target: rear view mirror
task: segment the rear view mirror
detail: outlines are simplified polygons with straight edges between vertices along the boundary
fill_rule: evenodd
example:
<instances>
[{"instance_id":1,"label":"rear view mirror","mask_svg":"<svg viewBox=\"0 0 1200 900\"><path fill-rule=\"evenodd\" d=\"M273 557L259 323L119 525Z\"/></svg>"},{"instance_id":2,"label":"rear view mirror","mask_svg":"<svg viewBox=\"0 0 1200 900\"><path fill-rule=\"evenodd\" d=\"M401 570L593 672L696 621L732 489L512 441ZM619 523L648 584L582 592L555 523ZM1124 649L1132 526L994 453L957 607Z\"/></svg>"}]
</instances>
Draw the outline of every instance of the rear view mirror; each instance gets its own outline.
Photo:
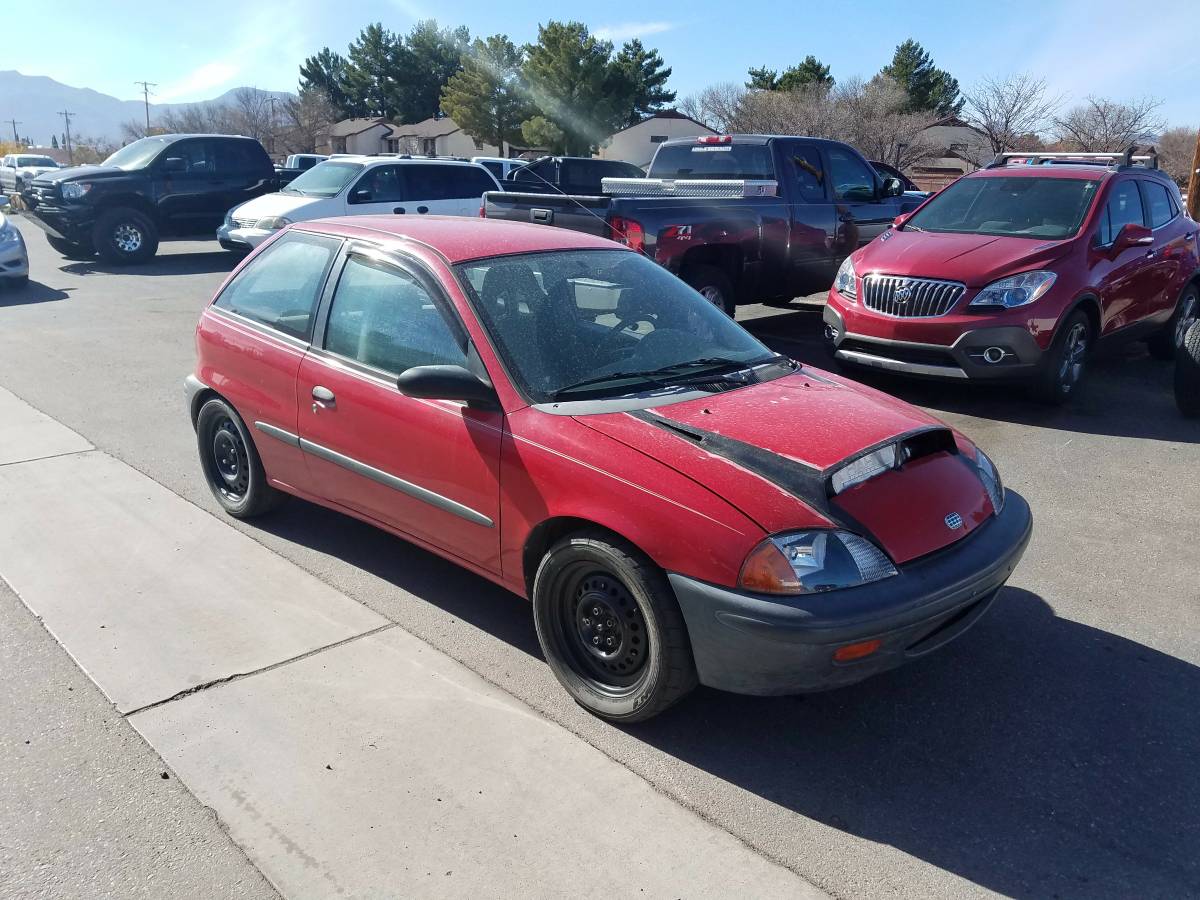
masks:
<instances>
[{"instance_id":1,"label":"rear view mirror","mask_svg":"<svg viewBox=\"0 0 1200 900\"><path fill-rule=\"evenodd\" d=\"M423 399L440 399L466 402L470 406L494 407L498 405L498 398L493 387L465 368L457 365L430 365L409 368L396 379L397 388L406 396Z\"/></svg>"},{"instance_id":2,"label":"rear view mirror","mask_svg":"<svg viewBox=\"0 0 1200 900\"><path fill-rule=\"evenodd\" d=\"M1118 233L1112 244L1114 254L1136 246L1147 246L1153 244L1153 235L1150 229L1142 225L1130 222L1125 224Z\"/></svg>"},{"instance_id":3,"label":"rear view mirror","mask_svg":"<svg viewBox=\"0 0 1200 900\"><path fill-rule=\"evenodd\" d=\"M186 168L186 162L183 158L175 157L167 157L163 163L164 172L173 173L185 172Z\"/></svg>"}]
</instances>

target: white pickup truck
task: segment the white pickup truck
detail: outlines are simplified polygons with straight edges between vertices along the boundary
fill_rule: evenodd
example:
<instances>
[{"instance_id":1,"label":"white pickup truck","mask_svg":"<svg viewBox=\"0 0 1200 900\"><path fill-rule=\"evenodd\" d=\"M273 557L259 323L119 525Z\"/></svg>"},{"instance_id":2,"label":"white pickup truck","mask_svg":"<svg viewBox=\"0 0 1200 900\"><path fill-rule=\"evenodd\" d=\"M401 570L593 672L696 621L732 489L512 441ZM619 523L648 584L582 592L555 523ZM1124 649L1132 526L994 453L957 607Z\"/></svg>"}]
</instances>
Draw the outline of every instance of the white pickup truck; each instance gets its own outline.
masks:
<instances>
[{"instance_id":1,"label":"white pickup truck","mask_svg":"<svg viewBox=\"0 0 1200 900\"><path fill-rule=\"evenodd\" d=\"M59 168L58 163L48 156L32 154L18 153L6 155L0 159L0 192L11 193L18 193L39 174Z\"/></svg>"}]
</instances>

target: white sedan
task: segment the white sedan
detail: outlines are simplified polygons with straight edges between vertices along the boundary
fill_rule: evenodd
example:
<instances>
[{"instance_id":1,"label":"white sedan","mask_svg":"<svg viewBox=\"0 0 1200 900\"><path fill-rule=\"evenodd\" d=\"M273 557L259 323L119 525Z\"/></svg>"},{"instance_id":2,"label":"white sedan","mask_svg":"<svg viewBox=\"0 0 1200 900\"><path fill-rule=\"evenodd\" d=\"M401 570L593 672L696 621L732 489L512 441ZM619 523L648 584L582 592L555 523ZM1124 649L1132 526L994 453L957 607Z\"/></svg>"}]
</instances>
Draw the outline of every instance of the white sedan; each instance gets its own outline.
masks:
<instances>
[{"instance_id":1,"label":"white sedan","mask_svg":"<svg viewBox=\"0 0 1200 900\"><path fill-rule=\"evenodd\" d=\"M4 214L9 205L5 198L0 198L0 286L22 286L28 281L29 263L27 251L22 234Z\"/></svg>"}]
</instances>

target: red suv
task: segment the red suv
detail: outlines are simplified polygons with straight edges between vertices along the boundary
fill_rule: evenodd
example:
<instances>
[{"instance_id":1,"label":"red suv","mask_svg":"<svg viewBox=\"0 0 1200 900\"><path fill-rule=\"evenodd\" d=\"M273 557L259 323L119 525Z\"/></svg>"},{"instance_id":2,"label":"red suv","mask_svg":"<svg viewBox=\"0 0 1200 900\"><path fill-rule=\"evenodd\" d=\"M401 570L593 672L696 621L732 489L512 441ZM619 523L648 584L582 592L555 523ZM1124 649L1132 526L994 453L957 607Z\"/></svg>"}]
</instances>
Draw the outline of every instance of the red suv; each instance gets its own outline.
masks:
<instances>
[{"instance_id":1,"label":"red suv","mask_svg":"<svg viewBox=\"0 0 1200 900\"><path fill-rule=\"evenodd\" d=\"M1200 270L1197 223L1185 214L1178 188L1162 171L1134 163L1128 152L1111 164L1042 156L1017 164L1005 158L952 184L846 260L837 274L824 315L826 337L839 361L913 375L955 379L1019 380L1029 382L1036 397L1051 403L1063 402L1079 384L1089 353L1098 341L1143 338L1157 358L1171 359L1191 322L1197 317Z\"/></svg>"},{"instance_id":2,"label":"red suv","mask_svg":"<svg viewBox=\"0 0 1200 900\"><path fill-rule=\"evenodd\" d=\"M646 257L598 237L535 225L420 216L313 221L278 233L234 272L202 315L197 331L198 365L187 386L203 474L219 503L235 517L264 513L286 492L384 527L532 600L535 625L546 659L567 690L590 711L624 722L647 718L681 697L697 683L754 694L802 692L848 684L938 649L981 617L1017 563L1031 534L1031 513L1021 497L1005 490L991 461L967 439L912 406L774 354L691 288Z\"/></svg>"}]
</instances>

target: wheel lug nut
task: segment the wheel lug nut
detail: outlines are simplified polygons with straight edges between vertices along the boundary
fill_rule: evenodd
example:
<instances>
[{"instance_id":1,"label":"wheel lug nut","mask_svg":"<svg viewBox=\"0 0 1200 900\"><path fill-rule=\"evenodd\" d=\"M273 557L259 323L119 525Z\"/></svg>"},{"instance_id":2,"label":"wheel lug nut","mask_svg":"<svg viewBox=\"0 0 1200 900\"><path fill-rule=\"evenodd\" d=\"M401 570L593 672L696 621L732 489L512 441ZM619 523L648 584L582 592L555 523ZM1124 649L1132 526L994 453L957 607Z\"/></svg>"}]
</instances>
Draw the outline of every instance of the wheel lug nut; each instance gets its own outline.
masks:
<instances>
[{"instance_id":1,"label":"wheel lug nut","mask_svg":"<svg viewBox=\"0 0 1200 900\"><path fill-rule=\"evenodd\" d=\"M584 625L590 625L591 621L590 617L584 617L583 622Z\"/></svg>"},{"instance_id":2,"label":"wheel lug nut","mask_svg":"<svg viewBox=\"0 0 1200 900\"><path fill-rule=\"evenodd\" d=\"M611 647L612 646L613 646L615 642L614 638L610 637L607 640L607 645Z\"/></svg>"},{"instance_id":3,"label":"wheel lug nut","mask_svg":"<svg viewBox=\"0 0 1200 900\"><path fill-rule=\"evenodd\" d=\"M594 645L599 645L600 640L599 636L594 636L596 637L593 637L592 641Z\"/></svg>"},{"instance_id":4,"label":"wheel lug nut","mask_svg":"<svg viewBox=\"0 0 1200 900\"><path fill-rule=\"evenodd\" d=\"M607 620L607 627L612 628L615 624L614 620L610 618L610 619Z\"/></svg>"},{"instance_id":5,"label":"wheel lug nut","mask_svg":"<svg viewBox=\"0 0 1200 900\"><path fill-rule=\"evenodd\" d=\"M594 607L593 610L593 615L599 616L600 614L600 610L598 607Z\"/></svg>"}]
</instances>

